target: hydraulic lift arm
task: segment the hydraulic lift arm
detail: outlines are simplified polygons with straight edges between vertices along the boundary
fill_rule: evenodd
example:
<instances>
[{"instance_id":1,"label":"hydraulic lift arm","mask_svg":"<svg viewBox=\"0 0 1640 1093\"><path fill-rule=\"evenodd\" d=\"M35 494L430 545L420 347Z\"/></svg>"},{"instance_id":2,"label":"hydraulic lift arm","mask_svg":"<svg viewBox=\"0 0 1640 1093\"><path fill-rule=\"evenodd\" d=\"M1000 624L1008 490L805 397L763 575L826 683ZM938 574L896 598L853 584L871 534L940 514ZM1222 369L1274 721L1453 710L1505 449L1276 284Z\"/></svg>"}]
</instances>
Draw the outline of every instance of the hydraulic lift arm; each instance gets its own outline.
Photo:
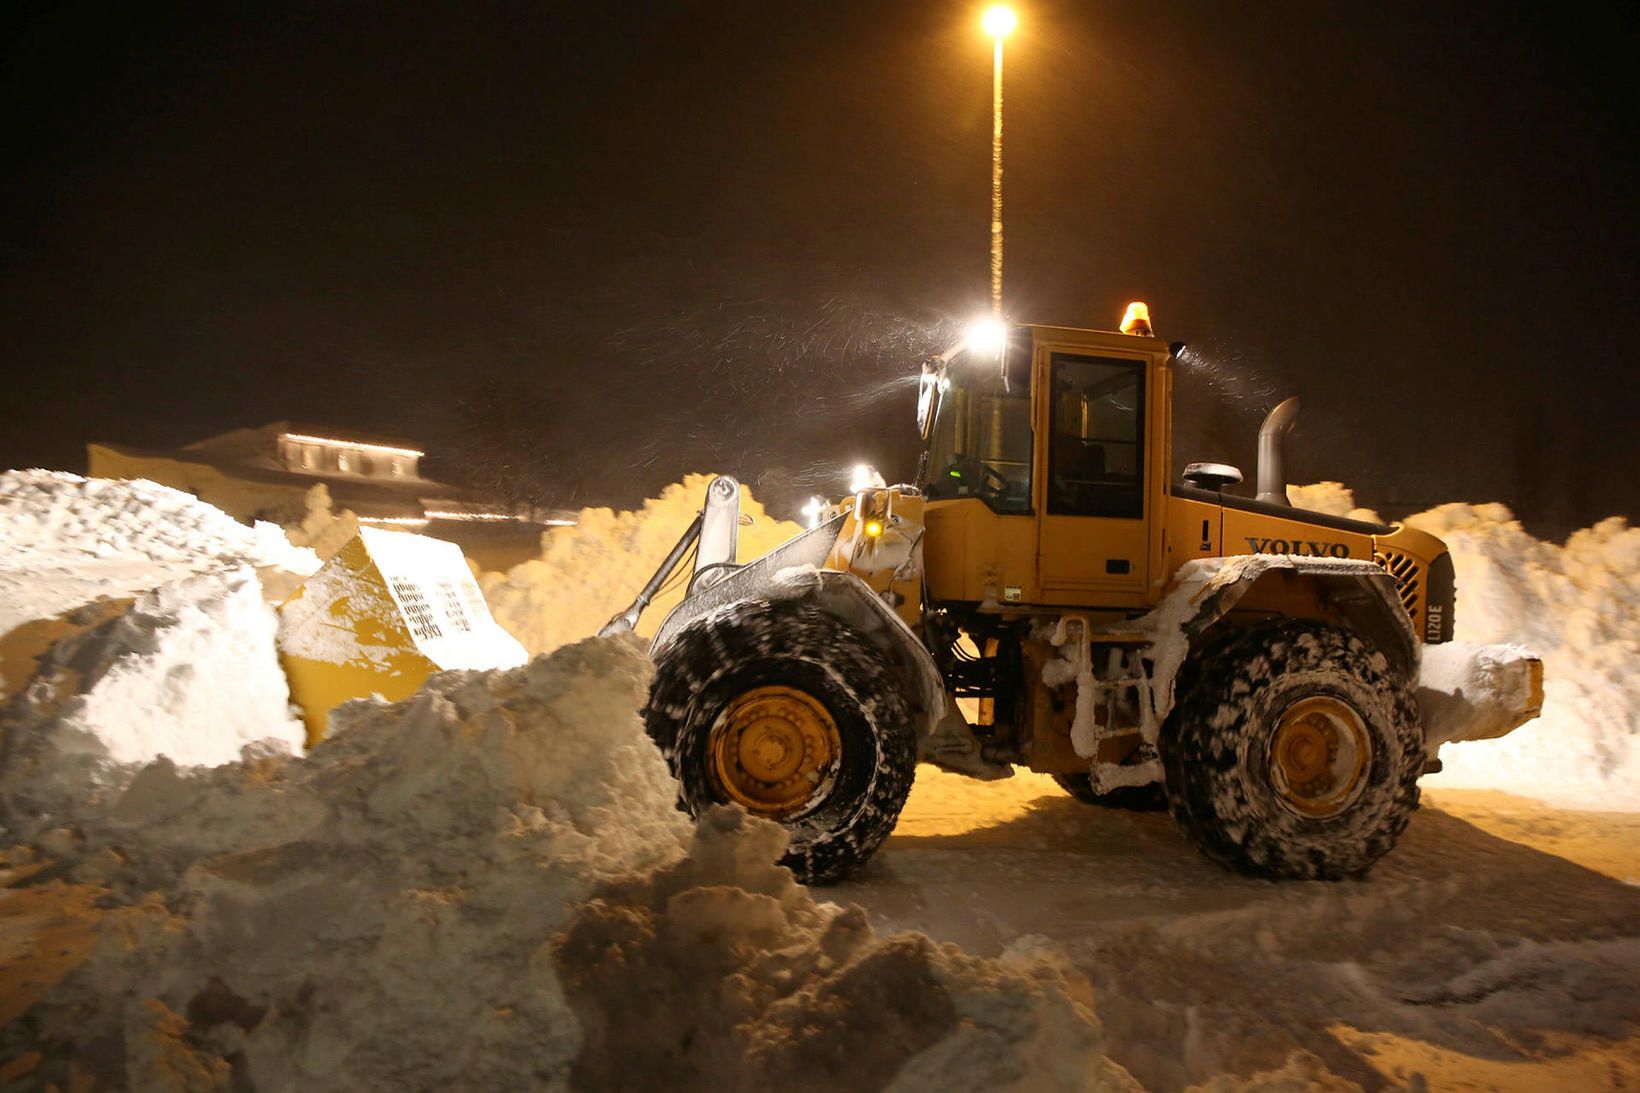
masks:
<instances>
[{"instance_id":1,"label":"hydraulic lift arm","mask_svg":"<svg viewBox=\"0 0 1640 1093\"><path fill-rule=\"evenodd\" d=\"M692 593L727 575L735 566L738 542L739 516L739 483L731 476L719 476L709 484L703 507L631 604L599 630L600 637L633 631L643 612L692 546L699 543L688 591Z\"/></svg>"}]
</instances>

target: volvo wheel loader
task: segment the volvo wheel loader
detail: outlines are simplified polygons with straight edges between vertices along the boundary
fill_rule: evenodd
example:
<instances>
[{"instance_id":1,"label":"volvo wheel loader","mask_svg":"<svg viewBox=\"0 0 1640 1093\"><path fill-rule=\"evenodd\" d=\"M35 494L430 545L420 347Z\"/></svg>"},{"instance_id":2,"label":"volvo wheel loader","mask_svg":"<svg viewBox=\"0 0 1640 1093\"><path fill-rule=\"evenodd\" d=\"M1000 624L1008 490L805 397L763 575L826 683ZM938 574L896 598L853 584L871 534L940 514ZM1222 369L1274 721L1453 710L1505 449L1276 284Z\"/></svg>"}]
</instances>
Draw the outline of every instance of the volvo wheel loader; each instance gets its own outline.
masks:
<instances>
[{"instance_id":1,"label":"volvo wheel loader","mask_svg":"<svg viewBox=\"0 0 1640 1093\"><path fill-rule=\"evenodd\" d=\"M1433 657L1454 635L1454 565L1442 541L1417 530L1298 510L1287 503L1279 453L1297 402L1279 405L1262 428L1256 497L1231 491L1242 475L1224 464L1195 463L1171 481L1173 347L1155 338L1138 304L1115 332L1020 324L979 331L923 365L917 411L925 449L913 483L861 488L826 508L810 530L744 566L735 562L738 484L727 476L711 482L700 514L633 603L604 632L630 630L653 594L694 552L689 594L662 623L651 646L657 669L644 717L680 784L680 805L693 813L724 801L784 824L792 837L785 862L806 882L830 882L864 863L893 828L920 760L982 778L1007 777L1015 765L1050 774L1077 799L1112 806L1164 801L1181 830L1215 861L1250 874L1290 879L1357 876L1391 848L1418 803L1418 777L1437 766L1441 742L1503 733L1536 715L1542 700L1541 662L1515 646L1470 647ZM1451 680L1487 679L1491 707L1478 709Z\"/></svg>"}]
</instances>

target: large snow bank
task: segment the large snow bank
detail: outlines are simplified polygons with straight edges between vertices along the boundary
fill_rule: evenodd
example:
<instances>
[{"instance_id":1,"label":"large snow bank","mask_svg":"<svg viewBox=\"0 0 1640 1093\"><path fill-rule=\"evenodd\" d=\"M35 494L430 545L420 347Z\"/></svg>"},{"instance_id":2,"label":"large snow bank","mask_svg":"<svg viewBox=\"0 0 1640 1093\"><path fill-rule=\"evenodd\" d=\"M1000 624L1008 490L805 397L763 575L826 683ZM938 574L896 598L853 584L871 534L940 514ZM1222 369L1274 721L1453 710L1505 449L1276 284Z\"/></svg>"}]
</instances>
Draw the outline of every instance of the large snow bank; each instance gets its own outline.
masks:
<instances>
[{"instance_id":1,"label":"large snow bank","mask_svg":"<svg viewBox=\"0 0 1640 1093\"><path fill-rule=\"evenodd\" d=\"M1456 639L1477 644L1510 643L1525 646L1544 658L1545 702L1542 716L1499 739L1444 745L1440 754L1446 770L1427 779L1435 788L1495 788L1527 795L1561 807L1640 811L1640 530L1615 517L1573 534L1562 546L1531 537L1505 505L1453 503L1406 518L1405 523L1443 538L1452 553L1457 584ZM1376 514L1356 507L1352 492L1336 482L1287 487L1295 506L1376 520Z\"/></svg>"},{"instance_id":2,"label":"large snow bank","mask_svg":"<svg viewBox=\"0 0 1640 1093\"><path fill-rule=\"evenodd\" d=\"M1441 749L1445 770L1431 780L1435 786L1501 788L1567 807L1640 810L1640 530L1615 517L1573 534L1562 546L1532 538L1502 505L1448 504L1407 519L1407 523L1444 538L1453 554L1458 588L1456 627L1458 639L1476 642L1515 642L1531 648L1545 660L1545 704L1541 717L1496 740L1450 745Z\"/></svg>"},{"instance_id":3,"label":"large snow bank","mask_svg":"<svg viewBox=\"0 0 1640 1093\"><path fill-rule=\"evenodd\" d=\"M313 567L313 557L291 546L279 526L261 522L250 528L189 494L144 480L89 479L64 472L30 470L0 472L0 554L8 567L30 564L61 564L77 559L145 559L159 562L204 559L297 569Z\"/></svg>"},{"instance_id":4,"label":"large snow bank","mask_svg":"<svg viewBox=\"0 0 1640 1093\"><path fill-rule=\"evenodd\" d=\"M9 695L27 680L33 660L50 642L82 625L64 617L90 604L128 598L190 575L254 566L288 591L300 576L317 569L318 560L312 551L291 546L278 526L262 523L250 528L189 494L147 481L92 479L61 472L29 470L0 472L0 684Z\"/></svg>"},{"instance_id":5,"label":"large snow bank","mask_svg":"<svg viewBox=\"0 0 1640 1093\"><path fill-rule=\"evenodd\" d=\"M1356 505L1352 490L1341 483L1329 480L1311 484L1287 484L1286 492L1291 505L1299 509L1330 514L1373 523L1381 523L1382 519L1377 512Z\"/></svg>"},{"instance_id":6,"label":"large snow bank","mask_svg":"<svg viewBox=\"0 0 1640 1093\"><path fill-rule=\"evenodd\" d=\"M0 1036L0 1058L41 1052L32 1080L62 1084L87 1071L109 1087L332 1088L762 1088L771 1083L835 1090L896 1078L897 1088L1136 1089L1123 1071L1104 1059L1084 979L1038 948L1022 944L1000 961L975 959L917 936L876 939L861 912L818 903L774 863L786 837L779 827L723 809L695 829L674 807L676 786L638 719L651 668L637 640L588 640L509 672L441 674L405 703L357 702L338 710L335 731L305 759L269 755L214 769L183 772L167 761L151 764L105 812L41 839L78 880L109 883L119 903L92 958Z\"/></svg>"},{"instance_id":7,"label":"large snow bank","mask_svg":"<svg viewBox=\"0 0 1640 1093\"><path fill-rule=\"evenodd\" d=\"M593 634L632 601L701 508L712 475L692 473L634 511L616 512L608 508L587 508L578 513L575 525L548 529L543 535L540 558L517 565L505 575L488 573L483 576L484 591L496 620L535 655ZM740 496L739 561L750 561L801 532L800 525L770 517L743 485ZM639 634L652 635L669 610L682 598L683 580L656 596L637 626Z\"/></svg>"},{"instance_id":8,"label":"large snow bank","mask_svg":"<svg viewBox=\"0 0 1640 1093\"><path fill-rule=\"evenodd\" d=\"M275 525L246 526L186 493L149 482L102 480L43 470L0 473L0 659L6 672L5 749L0 758L0 793L9 827L72 810L124 785L137 764L165 755L183 766L234 761L245 745L266 740L278 747L300 746L301 728L288 714L288 690L274 652L275 614L265 601L259 573L287 586L318 565L313 552L292 547Z\"/></svg>"}]
</instances>

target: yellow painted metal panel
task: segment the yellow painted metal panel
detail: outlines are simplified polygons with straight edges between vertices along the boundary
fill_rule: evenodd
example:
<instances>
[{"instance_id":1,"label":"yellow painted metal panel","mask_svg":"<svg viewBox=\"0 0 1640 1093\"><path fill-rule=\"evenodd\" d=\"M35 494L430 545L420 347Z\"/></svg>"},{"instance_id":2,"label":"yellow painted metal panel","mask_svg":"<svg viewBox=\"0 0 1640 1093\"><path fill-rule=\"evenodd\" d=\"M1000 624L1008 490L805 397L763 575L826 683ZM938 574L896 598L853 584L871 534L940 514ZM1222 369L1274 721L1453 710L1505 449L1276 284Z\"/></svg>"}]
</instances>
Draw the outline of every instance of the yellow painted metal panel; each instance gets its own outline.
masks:
<instances>
[{"instance_id":1,"label":"yellow painted metal panel","mask_svg":"<svg viewBox=\"0 0 1640 1093\"><path fill-rule=\"evenodd\" d=\"M295 701L301 709L310 747L324 736L330 711L344 700L378 694L392 701L410 696L435 672L448 668L503 668L524 662L524 650L491 619L458 548L428 537L367 529L351 540L280 607L279 654Z\"/></svg>"},{"instance_id":2,"label":"yellow painted metal panel","mask_svg":"<svg viewBox=\"0 0 1640 1093\"><path fill-rule=\"evenodd\" d=\"M1295 510L1293 519L1225 507L1223 511L1223 551L1227 556L1257 553L1373 560L1373 543L1371 535L1303 523L1301 511Z\"/></svg>"}]
</instances>

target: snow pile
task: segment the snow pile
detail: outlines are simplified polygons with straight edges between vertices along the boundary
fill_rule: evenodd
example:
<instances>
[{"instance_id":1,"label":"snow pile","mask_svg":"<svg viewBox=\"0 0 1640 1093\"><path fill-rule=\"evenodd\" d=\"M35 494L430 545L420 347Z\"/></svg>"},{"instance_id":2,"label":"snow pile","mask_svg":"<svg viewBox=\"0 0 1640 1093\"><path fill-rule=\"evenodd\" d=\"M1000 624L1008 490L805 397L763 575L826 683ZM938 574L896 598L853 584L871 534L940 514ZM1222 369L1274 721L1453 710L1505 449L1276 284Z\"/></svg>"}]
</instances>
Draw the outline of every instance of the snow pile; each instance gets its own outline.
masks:
<instances>
[{"instance_id":1,"label":"snow pile","mask_svg":"<svg viewBox=\"0 0 1640 1093\"><path fill-rule=\"evenodd\" d=\"M496 620L535 655L593 634L631 602L702 507L707 486L715 475L692 474L645 502L640 510L617 513L607 508L582 509L574 526L552 528L543 533L540 557L512 568L507 574L484 573L483 588ZM804 530L798 524L771 518L743 485L740 494L741 526L737 559L744 562L760 556ZM688 566L682 577L670 588L657 595L638 624L638 633L651 636L669 610L681 600Z\"/></svg>"},{"instance_id":2,"label":"snow pile","mask_svg":"<svg viewBox=\"0 0 1640 1093\"><path fill-rule=\"evenodd\" d=\"M1574 534L1561 546L1531 537L1505 505L1453 503L1409 517L1403 522L1444 539L1453 557L1457 587L1455 654L1459 643L1520 645L1543 657L1546 699L1542 716L1499 739L1454 743L1440 749L1445 771L1429 778L1434 787L1503 789L1566 807L1640 811L1640 530L1615 517ZM1287 487L1294 506L1376 521L1376 513L1355 507L1353 492L1336 482ZM1468 696L1492 694L1494 688L1482 677L1462 688ZM1451 677L1450 658L1434 651L1432 667ZM1487 663L1461 665L1485 674Z\"/></svg>"},{"instance_id":3,"label":"snow pile","mask_svg":"<svg viewBox=\"0 0 1640 1093\"><path fill-rule=\"evenodd\" d=\"M1545 703L1542 716L1498 740L1451 745L1442 749L1445 771L1433 779L1435 786L1504 788L1568 807L1640 810L1640 530L1615 517L1573 534L1562 547L1532 538L1502 505L1448 504L1407 519L1408 524L1442 537L1453 554L1458 588L1456 627L1458 639L1480 643L1513 642L1528 646L1545 660Z\"/></svg>"},{"instance_id":4,"label":"snow pile","mask_svg":"<svg viewBox=\"0 0 1640 1093\"><path fill-rule=\"evenodd\" d=\"M108 611L85 611L88 605L122 600L194 574L227 571L246 564L257 567L277 598L295 587L299 577L315 570L319 561L312 551L291 546L277 526L262 523L250 528L186 493L145 481L90 479L67 473L34 470L0 472L0 689L0 695L10 695L24 684L33 670L33 660L53 642L125 605L113 604Z\"/></svg>"},{"instance_id":5,"label":"snow pile","mask_svg":"<svg viewBox=\"0 0 1640 1093\"><path fill-rule=\"evenodd\" d=\"M359 522L356 514L349 509L335 510L327 485L319 482L309 489L304 498L305 512L300 522L284 525L283 529L288 540L296 546L309 548L322 560L328 560L359 532Z\"/></svg>"},{"instance_id":6,"label":"snow pile","mask_svg":"<svg viewBox=\"0 0 1640 1093\"><path fill-rule=\"evenodd\" d=\"M770 864L786 850L783 829L721 807L703 818L688 858L650 876L608 886L579 911L553 950L572 1004L582 1018L587 1042L571 1076L573 1087L591 1089L854 1089L891 1078L889 1089L1137 1089L1125 1073L1102 1057L1103 1041L1085 979L1052 950L1027 938L994 961L975 958L916 933L877 939L860 908L817 903L784 869Z\"/></svg>"},{"instance_id":7,"label":"snow pile","mask_svg":"<svg viewBox=\"0 0 1640 1093\"><path fill-rule=\"evenodd\" d=\"M994 963L915 937L875 939L861 912L818 903L773 863L785 847L781 828L722 809L695 830L674 807L676 786L638 719L651 668L637 640L586 641L507 672L441 674L405 703L356 702L337 711L336 730L305 759L263 755L217 769L182 772L166 760L149 765L107 812L40 840L80 881L108 883L117 903L94 955L23 1017L0 1031L0 1058L40 1052L31 1081L66 1086L76 1073L112 1087L331 1088L763 1088L772 1077L813 1089L857 1088L863 1076L907 1088L1136 1089L1123 1071L1105 1060L1084 979L1028 944Z\"/></svg>"},{"instance_id":8,"label":"snow pile","mask_svg":"<svg viewBox=\"0 0 1640 1093\"><path fill-rule=\"evenodd\" d=\"M274 654L275 616L263 600L256 574L246 565L235 569L183 578L139 596L127 611L56 643L40 656L34 678L3 710L7 745L0 757L0 799L8 826L15 830L38 817L84 807L103 793L124 785L134 773L130 766L163 755L179 765L214 765L236 760L245 746L261 741L286 750L301 747L303 727L289 715L289 691Z\"/></svg>"},{"instance_id":9,"label":"snow pile","mask_svg":"<svg viewBox=\"0 0 1640 1093\"><path fill-rule=\"evenodd\" d=\"M263 522L248 528L220 510L184 492L143 480L90 479L63 472L31 470L0 472L0 554L9 568L26 564L61 564L77 559L144 559L159 562L189 561L201 558L260 566L277 566L298 571L314 569L312 556L291 546L278 526Z\"/></svg>"},{"instance_id":10,"label":"snow pile","mask_svg":"<svg viewBox=\"0 0 1640 1093\"><path fill-rule=\"evenodd\" d=\"M1383 523L1382 519L1376 511L1356 506L1352 489L1334 481L1323 481L1317 483L1302 485L1287 484L1286 489L1287 496L1293 507L1304 510L1339 516L1371 523Z\"/></svg>"},{"instance_id":11,"label":"snow pile","mask_svg":"<svg viewBox=\"0 0 1640 1093\"><path fill-rule=\"evenodd\" d=\"M126 784L136 765L163 754L183 766L233 761L247 744L270 740L276 748L298 746L303 738L288 709L288 691L274 651L275 615L265 601L264 577L281 593L319 564L311 551L292 547L273 524L248 527L184 492L145 481L102 480L43 470L0 473L0 668L4 674L6 748L0 759L0 801L13 831L54 815L59 819Z\"/></svg>"}]
</instances>

